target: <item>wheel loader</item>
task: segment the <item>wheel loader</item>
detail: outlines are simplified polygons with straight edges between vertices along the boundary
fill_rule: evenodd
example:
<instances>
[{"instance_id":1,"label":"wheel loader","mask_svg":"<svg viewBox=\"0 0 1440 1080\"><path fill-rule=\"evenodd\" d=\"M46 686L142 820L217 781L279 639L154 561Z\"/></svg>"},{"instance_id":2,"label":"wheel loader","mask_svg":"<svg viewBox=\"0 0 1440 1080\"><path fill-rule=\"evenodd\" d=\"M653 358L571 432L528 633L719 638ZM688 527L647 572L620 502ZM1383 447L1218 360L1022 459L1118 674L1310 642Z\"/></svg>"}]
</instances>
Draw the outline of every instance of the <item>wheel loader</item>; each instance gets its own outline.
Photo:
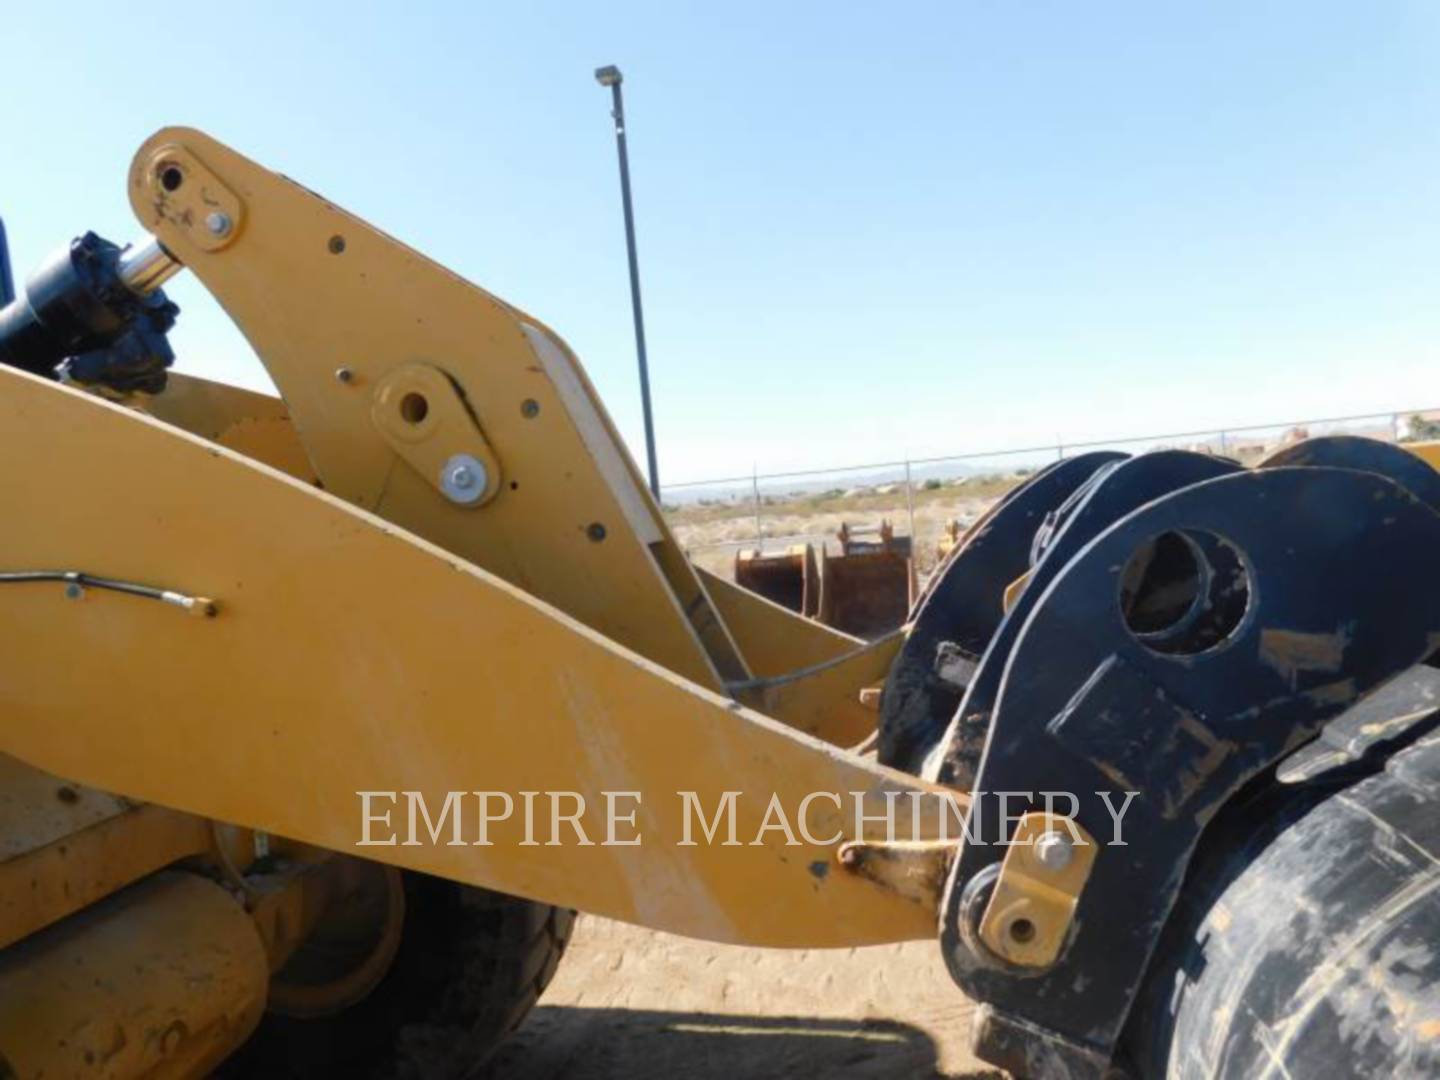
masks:
<instances>
[{"instance_id":1,"label":"wheel loader","mask_svg":"<svg viewBox=\"0 0 1440 1080\"><path fill-rule=\"evenodd\" d=\"M952 550L898 632L864 645L695 568L685 559L573 353L551 329L302 187L194 129L166 128L144 143L129 166L128 193L143 235L125 247L86 232L38 269L0 312L0 628L0 1075L18 1077L471 1075L527 1013L556 969L577 909L701 939L804 950L931 938L974 1010L973 1047L984 1061L1033 1077L1422 1076L1440 1072L1440 680L1432 663L1440 640L1440 450L1334 436L1288 447L1253 467L1182 451L1082 454L1057 462L1005 496ZM278 399L170 371L168 278L196 276L251 342L279 391Z\"/></svg>"}]
</instances>

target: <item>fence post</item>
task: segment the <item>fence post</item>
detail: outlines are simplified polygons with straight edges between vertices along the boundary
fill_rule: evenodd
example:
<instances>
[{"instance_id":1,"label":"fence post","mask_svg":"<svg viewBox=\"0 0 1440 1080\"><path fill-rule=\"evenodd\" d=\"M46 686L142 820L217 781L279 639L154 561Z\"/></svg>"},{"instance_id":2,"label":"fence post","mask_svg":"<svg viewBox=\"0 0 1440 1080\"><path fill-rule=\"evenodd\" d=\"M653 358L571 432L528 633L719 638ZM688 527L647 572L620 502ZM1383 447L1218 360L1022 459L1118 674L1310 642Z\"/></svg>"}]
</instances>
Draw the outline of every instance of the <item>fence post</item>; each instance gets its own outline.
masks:
<instances>
[{"instance_id":1,"label":"fence post","mask_svg":"<svg viewBox=\"0 0 1440 1080\"><path fill-rule=\"evenodd\" d=\"M1391 415L1391 424L1393 436L1393 441L1400 442L1401 436L1400 414L1396 413Z\"/></svg>"},{"instance_id":2,"label":"fence post","mask_svg":"<svg viewBox=\"0 0 1440 1080\"><path fill-rule=\"evenodd\" d=\"M752 467L752 487L757 549L763 549L763 535L761 521L761 504L758 486L758 464Z\"/></svg>"},{"instance_id":3,"label":"fence post","mask_svg":"<svg viewBox=\"0 0 1440 1080\"><path fill-rule=\"evenodd\" d=\"M907 508L909 523L909 531L911 542L912 559L918 550L918 542L916 538L913 499L913 493L911 479L911 466L907 455L905 466L905 481Z\"/></svg>"},{"instance_id":4,"label":"fence post","mask_svg":"<svg viewBox=\"0 0 1440 1080\"><path fill-rule=\"evenodd\" d=\"M1228 456L1228 449L1227 432L1223 430L1219 432L1219 448L1221 456Z\"/></svg>"}]
</instances>

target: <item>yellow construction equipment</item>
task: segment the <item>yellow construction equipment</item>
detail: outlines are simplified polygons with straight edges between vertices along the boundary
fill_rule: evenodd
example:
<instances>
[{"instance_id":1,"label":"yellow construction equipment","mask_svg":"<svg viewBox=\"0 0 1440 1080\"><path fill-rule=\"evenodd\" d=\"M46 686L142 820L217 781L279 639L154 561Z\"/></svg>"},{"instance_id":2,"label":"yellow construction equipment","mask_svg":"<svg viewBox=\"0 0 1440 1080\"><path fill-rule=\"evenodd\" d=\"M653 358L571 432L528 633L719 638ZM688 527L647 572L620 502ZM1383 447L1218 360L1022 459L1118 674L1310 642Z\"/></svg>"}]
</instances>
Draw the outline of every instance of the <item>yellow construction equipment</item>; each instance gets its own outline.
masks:
<instances>
[{"instance_id":1,"label":"yellow construction equipment","mask_svg":"<svg viewBox=\"0 0 1440 1080\"><path fill-rule=\"evenodd\" d=\"M1144 1075L1315 1075L1319 1066L1416 1076L1437 1068L1436 1016L1436 680L1426 663L1440 640L1440 475L1418 455L1367 440L1311 439L1252 469L1195 454L1080 455L1036 474L963 535L902 629L867 645L695 568L684 557L576 358L548 326L197 130L169 128L143 144L129 169L130 202L148 237L124 249L87 233L42 267L0 313L0 486L8 511L0 552L0 1076L204 1076L220 1064L247 1075L469 1075L523 1018L556 970L576 909L717 941L812 949L936 937L958 984L977 1001L976 1050L989 1061L1037 1076L1098 1076L1120 1060ZM250 341L275 382L278 400L169 371L167 278L185 269L207 287ZM1343 956L1313 946L1316 932L1342 936Z\"/></svg>"},{"instance_id":2,"label":"yellow construction equipment","mask_svg":"<svg viewBox=\"0 0 1440 1080\"><path fill-rule=\"evenodd\" d=\"M959 519L952 518L945 522L942 533L936 542L935 555L936 564L943 563L951 551L957 547L965 531Z\"/></svg>"}]
</instances>

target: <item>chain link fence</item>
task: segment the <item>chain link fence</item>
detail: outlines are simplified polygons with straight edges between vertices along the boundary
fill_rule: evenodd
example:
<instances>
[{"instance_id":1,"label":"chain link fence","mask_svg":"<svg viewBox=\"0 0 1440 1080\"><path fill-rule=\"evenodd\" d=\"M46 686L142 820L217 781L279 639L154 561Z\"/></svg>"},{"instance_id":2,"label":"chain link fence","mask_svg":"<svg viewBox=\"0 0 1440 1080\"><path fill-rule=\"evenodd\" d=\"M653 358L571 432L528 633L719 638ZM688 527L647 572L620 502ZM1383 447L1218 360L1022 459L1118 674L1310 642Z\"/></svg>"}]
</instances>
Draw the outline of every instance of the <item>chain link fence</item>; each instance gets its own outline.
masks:
<instances>
[{"instance_id":1,"label":"chain link fence","mask_svg":"<svg viewBox=\"0 0 1440 1080\"><path fill-rule=\"evenodd\" d=\"M931 570L941 538L949 531L967 527L1001 494L1050 462L1085 450L1114 449L1134 454L1162 448L1178 448L1232 457L1250 465L1281 445L1320 435L1351 434L1392 441L1440 437L1440 409L1416 409L1397 412L1334 417L987 451L779 473L760 473L663 485L661 502L680 542L697 563L729 577L738 551L748 548L775 551L803 542L838 550L835 536L842 523L863 533L888 520L897 536L910 536L919 573Z\"/></svg>"}]
</instances>

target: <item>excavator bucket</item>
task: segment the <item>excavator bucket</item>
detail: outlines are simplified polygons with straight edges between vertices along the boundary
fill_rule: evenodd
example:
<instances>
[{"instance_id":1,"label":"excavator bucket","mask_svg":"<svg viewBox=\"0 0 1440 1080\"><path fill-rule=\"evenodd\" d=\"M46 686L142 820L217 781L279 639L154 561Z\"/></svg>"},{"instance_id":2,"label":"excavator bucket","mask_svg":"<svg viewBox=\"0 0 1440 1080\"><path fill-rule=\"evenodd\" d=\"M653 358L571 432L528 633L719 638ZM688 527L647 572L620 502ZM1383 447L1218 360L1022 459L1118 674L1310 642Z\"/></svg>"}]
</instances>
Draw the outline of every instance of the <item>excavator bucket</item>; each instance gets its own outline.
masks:
<instances>
[{"instance_id":1,"label":"excavator bucket","mask_svg":"<svg viewBox=\"0 0 1440 1080\"><path fill-rule=\"evenodd\" d=\"M815 617L819 609L821 589L814 548L806 543L791 546L784 553L766 553L759 549L743 549L737 552L734 567L734 578L736 583L774 603L807 617Z\"/></svg>"},{"instance_id":2,"label":"excavator bucket","mask_svg":"<svg viewBox=\"0 0 1440 1080\"><path fill-rule=\"evenodd\" d=\"M872 640L903 625L915 597L916 579L911 549L912 537L895 535L889 521L883 521L874 530L856 530L843 522L837 534L839 554L824 551L820 560L820 594L818 618L824 623L846 633Z\"/></svg>"}]
</instances>

